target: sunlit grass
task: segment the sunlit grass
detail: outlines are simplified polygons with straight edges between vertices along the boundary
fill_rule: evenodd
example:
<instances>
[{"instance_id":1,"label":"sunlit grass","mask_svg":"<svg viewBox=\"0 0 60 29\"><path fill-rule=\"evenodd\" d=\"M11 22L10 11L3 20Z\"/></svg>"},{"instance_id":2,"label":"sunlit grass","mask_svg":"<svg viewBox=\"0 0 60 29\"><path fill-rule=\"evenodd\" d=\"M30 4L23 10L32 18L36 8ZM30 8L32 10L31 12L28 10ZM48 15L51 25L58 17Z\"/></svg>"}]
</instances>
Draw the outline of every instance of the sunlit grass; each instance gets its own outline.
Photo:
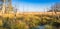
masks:
<instances>
[{"instance_id":1,"label":"sunlit grass","mask_svg":"<svg viewBox=\"0 0 60 29\"><path fill-rule=\"evenodd\" d=\"M4 28L5 28L9 27L7 28L16 29L27 29L36 27L41 25L41 24L45 25L46 29L52 29L53 28L52 24L55 22L60 23L60 17L58 20L55 16L49 15L38 15L26 14L28 15L22 14L13 14L9 13L11 14L1 14L0 17L0 26ZM7 27L6 27L6 26L7 26Z\"/></svg>"}]
</instances>

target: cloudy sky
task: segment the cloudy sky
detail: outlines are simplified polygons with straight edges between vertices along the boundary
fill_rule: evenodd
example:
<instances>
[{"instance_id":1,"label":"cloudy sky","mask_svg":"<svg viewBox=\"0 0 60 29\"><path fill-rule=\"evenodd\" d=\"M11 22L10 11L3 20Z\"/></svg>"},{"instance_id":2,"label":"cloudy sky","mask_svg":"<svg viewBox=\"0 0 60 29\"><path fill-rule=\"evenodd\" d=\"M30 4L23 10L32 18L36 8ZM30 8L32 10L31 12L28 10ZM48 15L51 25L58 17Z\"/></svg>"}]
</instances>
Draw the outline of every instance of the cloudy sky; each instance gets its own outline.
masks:
<instances>
[{"instance_id":1,"label":"cloudy sky","mask_svg":"<svg viewBox=\"0 0 60 29\"><path fill-rule=\"evenodd\" d=\"M18 11L21 12L44 12L44 9L46 12L49 8L50 10L51 5L54 5L54 3L59 2L60 2L60 0L12 0L12 5L17 8L18 8ZM48 8L48 9L47 10L47 8Z\"/></svg>"}]
</instances>

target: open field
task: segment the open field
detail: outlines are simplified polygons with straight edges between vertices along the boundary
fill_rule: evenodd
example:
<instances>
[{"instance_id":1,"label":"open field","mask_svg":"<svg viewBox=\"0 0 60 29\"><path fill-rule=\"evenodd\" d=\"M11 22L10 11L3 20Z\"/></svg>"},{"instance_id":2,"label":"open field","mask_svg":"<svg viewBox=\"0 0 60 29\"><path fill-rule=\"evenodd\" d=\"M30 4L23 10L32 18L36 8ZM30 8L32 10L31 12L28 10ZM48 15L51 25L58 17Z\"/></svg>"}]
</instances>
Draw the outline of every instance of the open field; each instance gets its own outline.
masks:
<instances>
[{"instance_id":1,"label":"open field","mask_svg":"<svg viewBox=\"0 0 60 29\"><path fill-rule=\"evenodd\" d=\"M21 13L18 12L16 13L3 13L5 14L0 13L0 16L15 16L13 15L19 16L23 16L34 15L56 15L54 12L19 12ZM60 12L57 12L57 16L58 15L60 15Z\"/></svg>"},{"instance_id":2,"label":"open field","mask_svg":"<svg viewBox=\"0 0 60 29\"><path fill-rule=\"evenodd\" d=\"M0 28L4 29L2 28L6 29L4 28L9 29L17 29L15 28L20 29L32 29L36 27L41 25L45 25L46 29L50 29L57 28L55 25L56 25L59 26L59 28L60 29L60 27L59 23L60 25L60 12L57 12L57 15L53 12L54 13L50 12L27 12L21 13L22 12L18 13L3 13L5 14L0 13ZM56 23L57 24L55 24L55 23Z\"/></svg>"},{"instance_id":3,"label":"open field","mask_svg":"<svg viewBox=\"0 0 60 29\"><path fill-rule=\"evenodd\" d=\"M25 14L26 15L31 14L32 15L36 14L37 16L37 14L42 15L42 14L49 15L53 15L51 14L55 15L55 13L53 12L22 12L24 13L21 12L16 14ZM60 15L60 12L57 12L58 15Z\"/></svg>"}]
</instances>

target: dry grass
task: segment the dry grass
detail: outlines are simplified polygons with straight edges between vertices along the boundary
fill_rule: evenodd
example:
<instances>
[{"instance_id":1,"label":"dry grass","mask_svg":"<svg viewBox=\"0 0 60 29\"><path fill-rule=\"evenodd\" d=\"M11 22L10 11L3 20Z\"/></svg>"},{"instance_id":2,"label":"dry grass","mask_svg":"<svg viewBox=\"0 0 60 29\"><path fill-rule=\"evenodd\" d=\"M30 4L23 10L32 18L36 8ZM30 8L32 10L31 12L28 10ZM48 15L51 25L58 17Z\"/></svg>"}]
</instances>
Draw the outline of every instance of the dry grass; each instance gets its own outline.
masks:
<instances>
[{"instance_id":1,"label":"dry grass","mask_svg":"<svg viewBox=\"0 0 60 29\"><path fill-rule=\"evenodd\" d=\"M35 15L55 15L55 13L53 12L26 12L22 13L16 13L16 17L24 16ZM6 13L4 14L0 13L0 16L6 17L10 16L8 17L15 17L15 13L8 13L10 14ZM60 12L57 12L58 15L60 15Z\"/></svg>"}]
</instances>

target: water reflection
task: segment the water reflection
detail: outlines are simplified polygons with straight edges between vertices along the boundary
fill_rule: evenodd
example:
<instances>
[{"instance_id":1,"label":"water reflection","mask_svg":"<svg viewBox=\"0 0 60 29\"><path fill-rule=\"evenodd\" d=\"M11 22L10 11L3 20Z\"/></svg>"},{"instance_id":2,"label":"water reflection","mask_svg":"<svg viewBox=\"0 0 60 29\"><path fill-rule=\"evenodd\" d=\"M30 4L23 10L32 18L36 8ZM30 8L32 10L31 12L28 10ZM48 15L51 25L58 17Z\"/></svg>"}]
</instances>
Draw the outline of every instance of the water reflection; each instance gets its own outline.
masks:
<instances>
[{"instance_id":1,"label":"water reflection","mask_svg":"<svg viewBox=\"0 0 60 29\"><path fill-rule=\"evenodd\" d=\"M34 29L45 29L45 26L43 25L42 26L38 26Z\"/></svg>"}]
</instances>

